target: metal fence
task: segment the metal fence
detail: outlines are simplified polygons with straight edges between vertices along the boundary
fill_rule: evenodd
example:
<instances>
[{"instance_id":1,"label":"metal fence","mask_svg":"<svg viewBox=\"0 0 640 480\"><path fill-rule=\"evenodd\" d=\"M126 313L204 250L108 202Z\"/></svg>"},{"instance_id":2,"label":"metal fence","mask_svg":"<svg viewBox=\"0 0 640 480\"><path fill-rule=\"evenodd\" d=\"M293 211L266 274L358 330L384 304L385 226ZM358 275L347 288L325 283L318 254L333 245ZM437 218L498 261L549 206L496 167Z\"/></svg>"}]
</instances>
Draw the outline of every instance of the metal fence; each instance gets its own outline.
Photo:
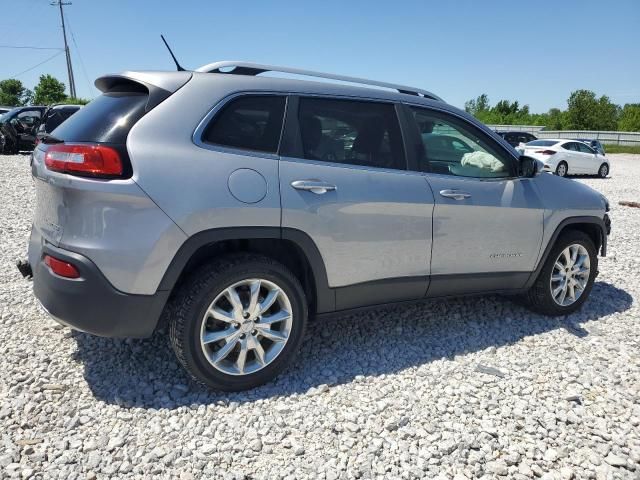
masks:
<instances>
[{"instance_id":1,"label":"metal fence","mask_svg":"<svg viewBox=\"0 0 640 480\"><path fill-rule=\"evenodd\" d=\"M510 131L527 132L535 135L546 127L543 126L518 125L487 125L488 127L497 132Z\"/></svg>"},{"instance_id":2,"label":"metal fence","mask_svg":"<svg viewBox=\"0 0 640 480\"><path fill-rule=\"evenodd\" d=\"M640 146L640 133L634 132L599 131L545 131L540 131L535 135L539 138L547 138L578 139L578 138L599 140L603 144L630 146Z\"/></svg>"},{"instance_id":3,"label":"metal fence","mask_svg":"<svg viewBox=\"0 0 640 480\"><path fill-rule=\"evenodd\" d=\"M539 138L584 139L593 139L598 140L604 144L630 146L640 146L640 132L597 131L562 130L558 131L554 130L544 130L545 127L541 126L511 125L488 125L488 127L496 131L521 131L531 133Z\"/></svg>"}]
</instances>

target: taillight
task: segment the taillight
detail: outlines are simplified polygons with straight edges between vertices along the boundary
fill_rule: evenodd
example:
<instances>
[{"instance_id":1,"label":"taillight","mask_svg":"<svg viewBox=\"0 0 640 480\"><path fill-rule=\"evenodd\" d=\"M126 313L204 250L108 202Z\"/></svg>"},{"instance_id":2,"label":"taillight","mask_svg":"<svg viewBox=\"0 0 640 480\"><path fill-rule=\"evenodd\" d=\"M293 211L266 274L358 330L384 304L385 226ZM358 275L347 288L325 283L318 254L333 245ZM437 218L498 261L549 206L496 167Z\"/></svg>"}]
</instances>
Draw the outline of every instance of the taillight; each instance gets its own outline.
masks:
<instances>
[{"instance_id":1,"label":"taillight","mask_svg":"<svg viewBox=\"0 0 640 480\"><path fill-rule=\"evenodd\" d=\"M103 178L112 178L121 176L123 172L123 165L119 153L113 148L101 145L81 144L55 144L48 147L45 156L45 164L49 170L66 173Z\"/></svg>"},{"instance_id":2,"label":"taillight","mask_svg":"<svg viewBox=\"0 0 640 480\"><path fill-rule=\"evenodd\" d=\"M538 150L534 152L537 153L544 155L554 155L556 152L552 150Z\"/></svg>"},{"instance_id":3,"label":"taillight","mask_svg":"<svg viewBox=\"0 0 640 480\"><path fill-rule=\"evenodd\" d=\"M63 277L75 279L80 277L80 274L77 268L72 264L56 258L49 255L44 255L44 263L56 274Z\"/></svg>"}]
</instances>

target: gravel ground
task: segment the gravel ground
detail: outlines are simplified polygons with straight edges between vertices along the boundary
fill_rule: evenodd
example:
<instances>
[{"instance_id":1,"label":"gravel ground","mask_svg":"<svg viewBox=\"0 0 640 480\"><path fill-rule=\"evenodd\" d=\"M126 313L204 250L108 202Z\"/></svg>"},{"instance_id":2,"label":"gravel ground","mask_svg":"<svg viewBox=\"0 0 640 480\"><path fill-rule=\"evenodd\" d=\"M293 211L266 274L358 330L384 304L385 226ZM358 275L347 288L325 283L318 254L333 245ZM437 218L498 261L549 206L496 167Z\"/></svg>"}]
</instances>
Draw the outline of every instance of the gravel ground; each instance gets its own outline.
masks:
<instances>
[{"instance_id":1,"label":"gravel ground","mask_svg":"<svg viewBox=\"0 0 640 480\"><path fill-rule=\"evenodd\" d=\"M311 324L298 362L274 383L244 394L217 394L192 385L176 362L162 334L143 342L95 338L57 326L35 303L30 284L22 279L12 263L24 255L33 208L33 189L26 156L0 157L0 232L2 248L0 267L0 469L3 477L42 478L267 478L448 478L639 479L640 475L640 332L638 301L640 297L640 210L616 205L621 200L640 200L640 156L611 155L613 176L609 179L579 179L606 194L612 205L613 228L608 257L602 261L592 296L580 313L558 320L534 315L505 298L494 297L439 301Z\"/></svg>"}]
</instances>

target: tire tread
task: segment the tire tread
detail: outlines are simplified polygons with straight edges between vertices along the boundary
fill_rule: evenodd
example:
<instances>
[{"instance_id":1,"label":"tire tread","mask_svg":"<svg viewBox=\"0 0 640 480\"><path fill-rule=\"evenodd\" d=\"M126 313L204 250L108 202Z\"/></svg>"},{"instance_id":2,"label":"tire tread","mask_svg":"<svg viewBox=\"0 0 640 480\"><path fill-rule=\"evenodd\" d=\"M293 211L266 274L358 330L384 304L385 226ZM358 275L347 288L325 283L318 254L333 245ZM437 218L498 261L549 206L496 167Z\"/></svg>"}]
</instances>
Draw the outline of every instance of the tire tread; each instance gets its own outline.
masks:
<instances>
[{"instance_id":1,"label":"tire tread","mask_svg":"<svg viewBox=\"0 0 640 480\"><path fill-rule=\"evenodd\" d=\"M200 301L203 291L220 277L238 270L244 265L259 264L281 271L295 284L299 292L303 292L297 277L285 266L269 257L257 254L245 253L227 255L216 259L203 265L192 272L186 280L182 282L167 308L169 341L178 361L187 372L193 381L205 387L212 387L220 390L233 391L242 390L253 386L232 386L212 381L204 381L188 357L185 347L186 332L189 319L189 313L195 303ZM303 301L302 306L304 312L302 322L302 331L299 335L300 340L304 335L304 329L306 325L307 309L306 301ZM301 298L304 300L304 293Z\"/></svg>"}]
</instances>

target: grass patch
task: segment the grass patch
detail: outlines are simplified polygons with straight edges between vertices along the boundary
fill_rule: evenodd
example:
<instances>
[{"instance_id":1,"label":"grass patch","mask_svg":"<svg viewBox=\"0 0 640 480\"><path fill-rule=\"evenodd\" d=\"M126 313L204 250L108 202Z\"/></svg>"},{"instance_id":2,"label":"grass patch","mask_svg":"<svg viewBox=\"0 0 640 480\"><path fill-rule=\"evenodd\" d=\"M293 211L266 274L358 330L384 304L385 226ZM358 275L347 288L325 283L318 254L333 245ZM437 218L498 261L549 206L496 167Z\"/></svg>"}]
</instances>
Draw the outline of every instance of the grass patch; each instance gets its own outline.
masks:
<instances>
[{"instance_id":1,"label":"grass patch","mask_svg":"<svg viewBox=\"0 0 640 480\"><path fill-rule=\"evenodd\" d=\"M621 153L636 154L640 154L640 145L634 146L609 145L608 145L604 145L606 154L613 153Z\"/></svg>"}]
</instances>

